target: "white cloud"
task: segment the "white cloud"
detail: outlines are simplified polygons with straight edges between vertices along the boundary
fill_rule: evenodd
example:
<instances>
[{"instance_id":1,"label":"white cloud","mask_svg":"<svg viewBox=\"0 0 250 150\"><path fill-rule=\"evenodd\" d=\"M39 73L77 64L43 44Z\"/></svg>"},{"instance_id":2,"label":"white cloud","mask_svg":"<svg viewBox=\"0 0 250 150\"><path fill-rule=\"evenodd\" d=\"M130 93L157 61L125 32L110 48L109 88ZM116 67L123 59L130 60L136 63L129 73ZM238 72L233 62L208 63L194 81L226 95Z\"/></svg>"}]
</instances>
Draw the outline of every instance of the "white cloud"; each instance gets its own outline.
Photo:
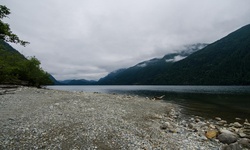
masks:
<instances>
[{"instance_id":1,"label":"white cloud","mask_svg":"<svg viewBox=\"0 0 250 150\"><path fill-rule=\"evenodd\" d=\"M177 55L179 56L176 56L172 59L167 59L164 61L169 62L176 62L181 60L187 57L183 56Z\"/></svg>"},{"instance_id":2,"label":"white cloud","mask_svg":"<svg viewBox=\"0 0 250 150\"><path fill-rule=\"evenodd\" d=\"M5 20L9 23L14 33L18 34L21 38L30 41L30 45L24 48L19 46L12 45L27 56L35 55L42 63L43 68L54 75L58 79L79 78L92 79L97 79L114 70L121 68L126 68L145 60L156 57L161 57L166 54L172 52L185 45L200 42L210 43L224 36L242 26L250 23L250 0L202 0L204 1L196 0L134 0L76 0L72 1L60 0L45 0L41 1L27 0L20 1L14 0L3 0L2 4L10 8L12 13L9 18Z\"/></svg>"}]
</instances>

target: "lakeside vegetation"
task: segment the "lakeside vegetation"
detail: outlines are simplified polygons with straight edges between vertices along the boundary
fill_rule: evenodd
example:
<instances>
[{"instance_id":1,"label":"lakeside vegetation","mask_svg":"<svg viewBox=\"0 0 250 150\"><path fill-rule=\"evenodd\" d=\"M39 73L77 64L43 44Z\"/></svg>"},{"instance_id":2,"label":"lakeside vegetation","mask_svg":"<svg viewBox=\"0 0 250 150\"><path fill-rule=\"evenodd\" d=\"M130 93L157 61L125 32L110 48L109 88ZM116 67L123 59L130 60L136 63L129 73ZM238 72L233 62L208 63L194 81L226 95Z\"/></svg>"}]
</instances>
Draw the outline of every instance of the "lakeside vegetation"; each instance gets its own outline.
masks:
<instances>
[{"instance_id":1,"label":"lakeside vegetation","mask_svg":"<svg viewBox=\"0 0 250 150\"><path fill-rule=\"evenodd\" d=\"M26 58L16 50L10 46L7 42L9 42L19 44L23 46L25 46L30 43L29 42L21 40L18 36L11 31L9 24L3 22L2 20L7 17L10 13L10 11L6 6L0 5L0 84L18 84L41 87L39 85L52 84L52 82L50 79L50 75L46 72L40 67L40 61L36 58L34 57Z\"/></svg>"},{"instance_id":2,"label":"lakeside vegetation","mask_svg":"<svg viewBox=\"0 0 250 150\"><path fill-rule=\"evenodd\" d=\"M28 58L27 60L24 56L14 49L8 44L2 40L0 40L0 84L18 84L34 86L40 87L38 86L43 85L52 84L52 83L49 77L50 75L46 72L40 67L40 62L37 58L33 57Z\"/></svg>"}]
</instances>

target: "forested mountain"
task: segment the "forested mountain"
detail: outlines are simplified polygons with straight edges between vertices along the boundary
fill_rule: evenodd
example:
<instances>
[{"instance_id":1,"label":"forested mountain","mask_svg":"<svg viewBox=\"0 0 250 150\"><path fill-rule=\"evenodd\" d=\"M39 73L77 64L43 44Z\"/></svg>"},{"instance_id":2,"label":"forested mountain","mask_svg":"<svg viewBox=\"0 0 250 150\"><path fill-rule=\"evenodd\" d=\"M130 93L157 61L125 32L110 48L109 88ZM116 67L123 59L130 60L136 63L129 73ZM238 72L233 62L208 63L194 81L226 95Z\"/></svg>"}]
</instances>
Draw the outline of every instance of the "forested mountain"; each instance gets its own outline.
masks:
<instances>
[{"instance_id":1,"label":"forested mountain","mask_svg":"<svg viewBox=\"0 0 250 150\"><path fill-rule=\"evenodd\" d=\"M193 44L195 45L190 45L185 47L185 49L178 52L165 55L163 58L156 58L146 61L140 63L132 67L126 69L122 69L112 72L105 77L100 79L97 84L106 85L122 85L141 84L139 85L146 84L151 84L157 76L159 74L169 69L171 65L180 60L185 58L191 54L205 47L208 44Z\"/></svg>"},{"instance_id":2,"label":"forested mountain","mask_svg":"<svg viewBox=\"0 0 250 150\"><path fill-rule=\"evenodd\" d=\"M223 38L209 45L203 44L198 44L187 47L187 49L174 53L165 55L163 58L156 58L139 63L132 67L125 69L120 69L109 74L105 77L101 78L98 82L94 82L83 80L72 80L65 84L78 85L250 85L250 25L246 25Z\"/></svg>"},{"instance_id":3,"label":"forested mountain","mask_svg":"<svg viewBox=\"0 0 250 150\"><path fill-rule=\"evenodd\" d=\"M250 25L246 25L236 31L198 51L199 45L194 49L190 51L186 50L179 53L169 54L160 59L154 59L140 63L127 69L123 69L116 72L113 72L98 81L98 84L117 85L137 85L135 84L144 85L250 85Z\"/></svg>"},{"instance_id":4,"label":"forested mountain","mask_svg":"<svg viewBox=\"0 0 250 150\"><path fill-rule=\"evenodd\" d=\"M187 58L173 64L171 68L162 73L157 75L152 84L167 84L202 85L250 85L250 24L243 27L223 38L207 46L203 49L192 54Z\"/></svg>"},{"instance_id":5,"label":"forested mountain","mask_svg":"<svg viewBox=\"0 0 250 150\"><path fill-rule=\"evenodd\" d=\"M50 76L47 72L43 71L40 67L40 62L34 57L29 58L31 59L27 59L21 54L13 48L7 43L2 40L0 40L0 84L20 84L27 85L38 86L46 84L52 84L52 83L49 77Z\"/></svg>"}]
</instances>

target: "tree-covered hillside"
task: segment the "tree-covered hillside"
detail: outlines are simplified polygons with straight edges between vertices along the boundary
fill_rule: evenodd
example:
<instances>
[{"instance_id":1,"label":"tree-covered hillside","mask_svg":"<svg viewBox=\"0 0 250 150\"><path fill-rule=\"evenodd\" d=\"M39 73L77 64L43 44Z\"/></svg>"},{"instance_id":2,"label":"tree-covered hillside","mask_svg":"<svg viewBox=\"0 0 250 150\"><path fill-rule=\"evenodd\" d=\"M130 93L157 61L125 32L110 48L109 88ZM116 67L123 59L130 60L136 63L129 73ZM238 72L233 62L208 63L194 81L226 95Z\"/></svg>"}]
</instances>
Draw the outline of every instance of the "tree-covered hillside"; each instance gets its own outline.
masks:
<instances>
[{"instance_id":1,"label":"tree-covered hillside","mask_svg":"<svg viewBox=\"0 0 250 150\"><path fill-rule=\"evenodd\" d=\"M178 62L172 65L170 69L158 75L154 80L153 84L163 84L200 85L250 85L250 24L243 27L223 38L209 45L203 49Z\"/></svg>"},{"instance_id":2,"label":"tree-covered hillside","mask_svg":"<svg viewBox=\"0 0 250 150\"><path fill-rule=\"evenodd\" d=\"M39 60L38 60L34 57L27 59L21 54L13 48L8 44L2 40L0 40L0 84L21 84L26 85L37 86L49 84L53 84L52 83L49 77L49 74L41 69Z\"/></svg>"},{"instance_id":3,"label":"tree-covered hillside","mask_svg":"<svg viewBox=\"0 0 250 150\"><path fill-rule=\"evenodd\" d=\"M207 45L208 44L201 43L197 43L199 44L190 45L185 47L185 49L175 53L168 54L161 58L156 58L146 61L140 63L132 67L126 69L122 69L112 72L105 77L100 79L97 84L106 85L143 85L152 84L152 83L157 76L163 72L167 71L174 63L182 59L199 50Z\"/></svg>"}]
</instances>

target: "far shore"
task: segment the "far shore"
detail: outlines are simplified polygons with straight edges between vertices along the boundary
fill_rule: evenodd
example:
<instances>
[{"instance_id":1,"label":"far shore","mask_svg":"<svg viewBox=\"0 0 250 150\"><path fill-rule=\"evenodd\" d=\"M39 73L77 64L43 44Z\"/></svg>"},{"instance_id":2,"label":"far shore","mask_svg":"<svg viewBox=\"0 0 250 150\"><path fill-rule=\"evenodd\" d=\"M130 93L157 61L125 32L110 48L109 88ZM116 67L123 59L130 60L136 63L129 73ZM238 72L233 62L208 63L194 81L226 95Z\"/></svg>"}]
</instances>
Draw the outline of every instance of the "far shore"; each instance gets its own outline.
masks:
<instances>
[{"instance_id":1,"label":"far shore","mask_svg":"<svg viewBox=\"0 0 250 150\"><path fill-rule=\"evenodd\" d=\"M128 95L79 92L73 92L34 88L20 86L22 87L12 87L10 91L3 91L7 89L1 89L2 93L0 96L0 149L148 149L212 149L230 147L231 143L222 143L217 137L221 133L221 129L232 130L224 124L218 124L219 120L206 120L200 116L184 117L180 112L180 108L176 105L158 100ZM232 143L244 148L246 146L240 142L243 139L249 139L245 133L245 137L240 137ZM211 130L217 131L215 137L208 137L206 133ZM238 129L244 129L245 124Z\"/></svg>"}]
</instances>

